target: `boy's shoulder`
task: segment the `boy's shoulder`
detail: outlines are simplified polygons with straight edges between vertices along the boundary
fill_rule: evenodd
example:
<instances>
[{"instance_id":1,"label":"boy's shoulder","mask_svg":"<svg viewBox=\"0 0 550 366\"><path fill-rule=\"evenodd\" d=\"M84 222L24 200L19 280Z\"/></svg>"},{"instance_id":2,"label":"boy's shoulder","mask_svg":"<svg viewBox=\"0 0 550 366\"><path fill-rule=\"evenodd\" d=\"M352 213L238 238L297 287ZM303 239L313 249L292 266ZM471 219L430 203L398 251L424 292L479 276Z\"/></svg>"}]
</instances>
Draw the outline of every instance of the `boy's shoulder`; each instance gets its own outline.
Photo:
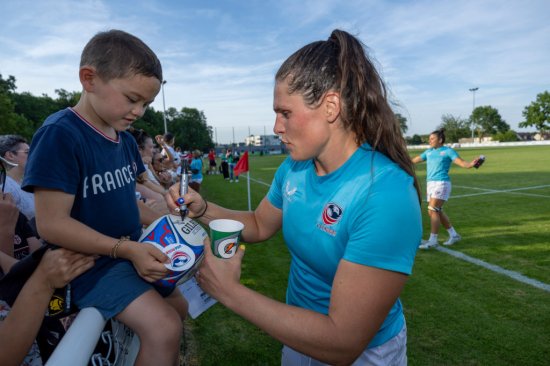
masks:
<instances>
[{"instance_id":1,"label":"boy's shoulder","mask_svg":"<svg viewBox=\"0 0 550 366\"><path fill-rule=\"evenodd\" d=\"M76 117L73 111L69 108L65 108L65 109L60 110L48 116L44 122L42 126L45 127L58 124L59 125L66 123L75 119Z\"/></svg>"}]
</instances>

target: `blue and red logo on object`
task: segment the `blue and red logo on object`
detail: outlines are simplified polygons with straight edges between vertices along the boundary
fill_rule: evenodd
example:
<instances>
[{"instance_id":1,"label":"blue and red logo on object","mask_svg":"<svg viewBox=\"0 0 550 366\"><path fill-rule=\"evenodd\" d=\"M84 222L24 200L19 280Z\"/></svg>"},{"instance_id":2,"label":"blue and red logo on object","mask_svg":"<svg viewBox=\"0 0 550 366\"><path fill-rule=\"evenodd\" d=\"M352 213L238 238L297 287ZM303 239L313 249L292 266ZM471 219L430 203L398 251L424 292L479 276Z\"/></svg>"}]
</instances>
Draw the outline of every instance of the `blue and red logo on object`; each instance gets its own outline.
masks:
<instances>
[{"instance_id":1,"label":"blue and red logo on object","mask_svg":"<svg viewBox=\"0 0 550 366\"><path fill-rule=\"evenodd\" d=\"M174 270L183 269L186 265L191 259L189 255L187 253L177 251L171 258L171 264L174 269Z\"/></svg>"},{"instance_id":2,"label":"blue and red logo on object","mask_svg":"<svg viewBox=\"0 0 550 366\"><path fill-rule=\"evenodd\" d=\"M324 208L322 214L322 219L325 225L332 225L338 222L342 216L343 212L342 208L336 204L332 202L329 202Z\"/></svg>"}]
</instances>

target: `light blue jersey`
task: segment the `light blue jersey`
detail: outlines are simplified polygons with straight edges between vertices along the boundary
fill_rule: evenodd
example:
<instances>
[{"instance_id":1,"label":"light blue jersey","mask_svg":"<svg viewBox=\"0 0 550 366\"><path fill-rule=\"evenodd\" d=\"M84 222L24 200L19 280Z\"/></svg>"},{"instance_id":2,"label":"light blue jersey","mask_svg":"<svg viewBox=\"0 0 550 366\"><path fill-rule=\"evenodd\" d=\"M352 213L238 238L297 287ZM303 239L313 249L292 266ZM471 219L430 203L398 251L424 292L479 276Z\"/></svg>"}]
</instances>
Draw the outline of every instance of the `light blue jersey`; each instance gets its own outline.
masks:
<instances>
[{"instance_id":1,"label":"light blue jersey","mask_svg":"<svg viewBox=\"0 0 550 366\"><path fill-rule=\"evenodd\" d=\"M364 265L407 274L411 274L414 259L421 236L421 214L418 196L413 184L413 178L380 152L373 153L369 145L364 143L338 170L324 176L317 176L312 161L295 161L290 158L284 161L277 171L268 195L269 201L283 212L283 234L291 255L291 264L287 292L287 303L328 315L332 284L340 259ZM404 324L402 305L397 299L380 329L368 347L378 346L398 334Z\"/></svg>"},{"instance_id":2,"label":"light blue jersey","mask_svg":"<svg viewBox=\"0 0 550 366\"><path fill-rule=\"evenodd\" d=\"M427 181L451 181L448 173L452 162L459 157L458 153L450 147L442 146L436 149L431 148L423 152L420 156L423 161L427 161Z\"/></svg>"},{"instance_id":3,"label":"light blue jersey","mask_svg":"<svg viewBox=\"0 0 550 366\"><path fill-rule=\"evenodd\" d=\"M203 178L202 170L203 166L202 159L200 158L194 158L191 163L190 166L192 173L191 180L193 181L197 181L202 182ZM196 173L193 172L194 170Z\"/></svg>"}]
</instances>

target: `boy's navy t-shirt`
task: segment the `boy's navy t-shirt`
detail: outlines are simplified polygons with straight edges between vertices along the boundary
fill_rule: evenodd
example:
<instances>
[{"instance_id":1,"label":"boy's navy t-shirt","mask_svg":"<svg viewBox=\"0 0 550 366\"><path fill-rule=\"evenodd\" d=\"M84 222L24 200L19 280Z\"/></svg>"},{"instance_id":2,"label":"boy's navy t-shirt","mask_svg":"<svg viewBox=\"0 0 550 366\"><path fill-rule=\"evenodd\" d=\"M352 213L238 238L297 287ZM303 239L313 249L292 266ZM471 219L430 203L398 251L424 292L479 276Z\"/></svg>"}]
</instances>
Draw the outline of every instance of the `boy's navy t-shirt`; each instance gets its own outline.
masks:
<instances>
[{"instance_id":1,"label":"boy's navy t-shirt","mask_svg":"<svg viewBox=\"0 0 550 366\"><path fill-rule=\"evenodd\" d=\"M114 238L128 236L136 242L141 234L141 227L135 191L136 185L136 177L145 171L135 140L128 132L120 132L115 140L103 134L69 108L49 116L32 140L22 188L32 192L36 186L62 191L75 196L70 216L99 232ZM105 255L95 260L95 266L72 281L72 298L75 305L81 308L92 306L97 308L106 320L119 313L136 298L153 287L136 273L131 263L125 260L115 260Z\"/></svg>"},{"instance_id":2,"label":"boy's navy t-shirt","mask_svg":"<svg viewBox=\"0 0 550 366\"><path fill-rule=\"evenodd\" d=\"M82 118L72 109L68 108L49 116L33 138L25 173L21 188L32 192L37 187L59 190L75 196L71 217L99 232L114 238L129 235L133 240L137 240L141 232L141 227L135 193L136 177L145 171L135 140L129 133L120 132L117 140L113 140L102 133Z\"/></svg>"}]
</instances>

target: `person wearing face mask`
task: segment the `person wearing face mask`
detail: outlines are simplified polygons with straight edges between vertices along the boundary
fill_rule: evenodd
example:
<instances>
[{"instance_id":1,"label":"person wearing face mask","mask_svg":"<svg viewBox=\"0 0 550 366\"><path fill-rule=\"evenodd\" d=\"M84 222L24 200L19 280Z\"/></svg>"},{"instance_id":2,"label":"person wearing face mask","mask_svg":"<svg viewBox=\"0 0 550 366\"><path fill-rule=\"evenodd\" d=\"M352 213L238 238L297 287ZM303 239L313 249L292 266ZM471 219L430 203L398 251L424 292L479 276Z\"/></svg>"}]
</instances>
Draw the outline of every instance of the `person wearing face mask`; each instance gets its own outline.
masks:
<instances>
[{"instance_id":1,"label":"person wearing face mask","mask_svg":"<svg viewBox=\"0 0 550 366\"><path fill-rule=\"evenodd\" d=\"M21 189L21 183L23 179L29 151L29 146L26 139L18 135L0 135L0 157L13 165L8 171L4 191L6 193L10 193L19 211L26 216L28 220L33 220L35 216L35 210L34 197L33 193L27 192Z\"/></svg>"}]
</instances>

